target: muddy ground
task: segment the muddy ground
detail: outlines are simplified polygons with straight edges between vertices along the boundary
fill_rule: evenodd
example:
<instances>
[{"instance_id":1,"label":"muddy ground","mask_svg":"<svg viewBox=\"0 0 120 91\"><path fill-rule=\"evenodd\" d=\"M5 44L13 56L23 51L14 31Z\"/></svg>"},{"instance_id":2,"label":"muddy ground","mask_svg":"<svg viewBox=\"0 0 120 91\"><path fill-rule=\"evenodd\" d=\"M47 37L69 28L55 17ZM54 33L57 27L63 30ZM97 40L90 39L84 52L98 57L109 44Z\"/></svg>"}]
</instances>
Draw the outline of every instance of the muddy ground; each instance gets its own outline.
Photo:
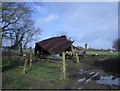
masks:
<instances>
[{"instance_id":1,"label":"muddy ground","mask_svg":"<svg viewBox=\"0 0 120 91\"><path fill-rule=\"evenodd\" d=\"M105 56L84 56L86 57L82 57L80 60L80 64L82 65L81 69L77 70L76 69L76 68L72 66L72 62L71 65L69 62L68 73L69 75L68 76L70 79L69 83L71 83L66 86L66 89L72 89L76 88L81 89L120 89L120 87L116 86L101 85L96 83L97 82L95 81L100 79L100 76L113 76L113 78L117 78L118 76L120 79L119 69L120 63L119 59L117 59L110 57L109 58ZM90 80L87 84L83 84L85 83L84 81L80 83L79 84L78 79L86 77L90 78L89 77L89 73L92 73L90 72L95 72L95 73L99 72L99 74L95 77ZM85 72L84 74L80 75L79 72L80 70L84 70Z\"/></svg>"}]
</instances>

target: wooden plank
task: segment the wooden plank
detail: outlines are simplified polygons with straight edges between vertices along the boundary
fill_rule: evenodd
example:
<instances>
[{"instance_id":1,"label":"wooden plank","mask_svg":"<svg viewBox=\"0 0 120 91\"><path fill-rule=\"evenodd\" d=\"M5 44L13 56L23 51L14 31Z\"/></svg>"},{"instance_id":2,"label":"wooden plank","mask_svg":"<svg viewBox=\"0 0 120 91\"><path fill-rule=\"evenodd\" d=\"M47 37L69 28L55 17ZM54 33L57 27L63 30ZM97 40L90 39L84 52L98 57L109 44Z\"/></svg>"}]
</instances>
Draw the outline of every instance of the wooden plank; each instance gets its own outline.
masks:
<instances>
[{"instance_id":1,"label":"wooden plank","mask_svg":"<svg viewBox=\"0 0 120 91\"><path fill-rule=\"evenodd\" d=\"M96 74L92 76L88 79L86 80L85 84L87 84L92 78L96 77L99 73L98 71Z\"/></svg>"}]
</instances>

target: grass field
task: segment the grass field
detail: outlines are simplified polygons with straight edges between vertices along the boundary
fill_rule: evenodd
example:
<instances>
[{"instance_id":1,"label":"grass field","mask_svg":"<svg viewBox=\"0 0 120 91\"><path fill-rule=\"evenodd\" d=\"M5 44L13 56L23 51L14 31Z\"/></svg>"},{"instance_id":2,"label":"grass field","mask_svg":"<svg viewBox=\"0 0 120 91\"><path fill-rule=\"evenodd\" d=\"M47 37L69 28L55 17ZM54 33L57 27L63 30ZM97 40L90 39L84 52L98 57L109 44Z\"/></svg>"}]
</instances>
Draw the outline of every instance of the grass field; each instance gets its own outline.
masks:
<instances>
[{"instance_id":1,"label":"grass field","mask_svg":"<svg viewBox=\"0 0 120 91\"><path fill-rule=\"evenodd\" d=\"M59 80L60 82L59 78L60 80L60 67L59 63L55 63L43 62L36 62L38 63L34 63L32 66L32 70L31 70L24 74L23 72L22 74L22 70L24 70L18 66L10 69L4 72L3 73L3 89L5 88L10 89L14 88L15 89L38 89L47 88L45 89L49 88L49 89L53 87L54 81ZM53 81L53 83L49 82L52 81ZM7 80L7 84L6 82ZM63 83L64 85L64 82Z\"/></svg>"},{"instance_id":2,"label":"grass field","mask_svg":"<svg viewBox=\"0 0 120 91\"><path fill-rule=\"evenodd\" d=\"M32 70L31 70L24 74L23 72L22 74L23 70L21 67L22 65L23 67L23 64L20 66L16 65L18 66L13 66L13 64L9 65L8 64L3 66L5 69L5 70L2 74L3 78L2 83L3 81L3 86L2 84L3 89L64 89L66 85L70 84L68 83L69 79L67 77L66 80L60 80L61 68L61 64L62 63L58 62L53 63L48 61L43 60L45 61L40 61L32 64ZM79 65L75 63L71 65L75 67L75 68L79 70L82 66ZM14 65L18 63L18 60L14 60ZM66 64L67 68L67 71L70 65ZM68 71L67 73L69 74Z\"/></svg>"},{"instance_id":3,"label":"grass field","mask_svg":"<svg viewBox=\"0 0 120 91\"><path fill-rule=\"evenodd\" d=\"M118 56L119 52L112 52L114 53L108 52L96 51L87 51L87 54L90 55L95 55L96 54L106 56Z\"/></svg>"},{"instance_id":4,"label":"grass field","mask_svg":"<svg viewBox=\"0 0 120 91\"><path fill-rule=\"evenodd\" d=\"M87 69L91 68L93 64L93 60L97 60L94 57L90 56L88 56L88 58L86 57L82 59L81 60L80 64L75 63L67 60L66 63L66 73L67 77L66 80L60 80L61 68L61 62L56 61L58 62L53 63L48 60L44 59L37 62L34 62L32 65L32 70L31 70L24 74L23 72L23 68L21 68L23 65L23 60L14 59L8 60L7 58L2 60L2 66L3 70L2 75L3 76L2 81L2 88L5 89L66 89L68 88L73 89L71 88L76 89L77 80L75 80L79 78L76 78L77 74L78 73L80 69ZM96 54L103 55L108 55L116 57L118 53L111 53L113 54L106 52L89 52L91 51L87 52L88 55L92 55L98 53ZM101 86L97 85L94 82L94 85L89 84L88 88L95 85L101 88ZM95 56L96 58L99 56ZM70 60L73 61L73 59ZM103 74L102 72L101 74ZM86 86L85 88L87 88ZM95 70L96 72L96 69Z\"/></svg>"}]
</instances>

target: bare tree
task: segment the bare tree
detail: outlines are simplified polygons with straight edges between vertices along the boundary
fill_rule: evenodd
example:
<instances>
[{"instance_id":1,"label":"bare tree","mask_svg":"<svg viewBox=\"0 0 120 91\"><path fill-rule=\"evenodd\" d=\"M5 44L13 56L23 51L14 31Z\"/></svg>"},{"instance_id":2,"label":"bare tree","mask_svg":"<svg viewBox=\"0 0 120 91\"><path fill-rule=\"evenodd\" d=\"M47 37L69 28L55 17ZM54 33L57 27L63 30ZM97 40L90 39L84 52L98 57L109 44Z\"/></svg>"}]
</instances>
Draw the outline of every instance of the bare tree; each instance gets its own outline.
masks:
<instances>
[{"instance_id":1,"label":"bare tree","mask_svg":"<svg viewBox=\"0 0 120 91\"><path fill-rule=\"evenodd\" d=\"M3 2L2 5L2 19L1 17L2 23L2 38L9 39L11 39L11 42L13 42L12 48L18 48L20 44L22 41L26 41L26 43L24 44L26 44L34 39L33 38L33 37L36 33L39 34L39 32L41 33L41 31L39 31L34 27L34 23L32 19L31 18L32 11L30 7L26 6L25 3L21 3L9 2Z\"/></svg>"},{"instance_id":2,"label":"bare tree","mask_svg":"<svg viewBox=\"0 0 120 91\"><path fill-rule=\"evenodd\" d=\"M25 50L26 48L28 43L33 42L31 41L35 41L39 39L40 38L36 36L39 35L40 36L42 31L38 28L39 29L35 29L33 32L32 28L30 32L29 30L25 35L24 40L23 38L24 46L23 44L24 48Z\"/></svg>"},{"instance_id":3,"label":"bare tree","mask_svg":"<svg viewBox=\"0 0 120 91\"><path fill-rule=\"evenodd\" d=\"M22 20L25 16L27 14L31 11L30 10L28 7L26 7L24 3L19 3L7 2L3 2L2 5L2 20L1 18L2 22L2 30L3 34L2 32L2 37L8 37L7 34L10 34L10 30L14 29L13 28L12 26L11 28L11 26L20 21L22 21Z\"/></svg>"}]
</instances>

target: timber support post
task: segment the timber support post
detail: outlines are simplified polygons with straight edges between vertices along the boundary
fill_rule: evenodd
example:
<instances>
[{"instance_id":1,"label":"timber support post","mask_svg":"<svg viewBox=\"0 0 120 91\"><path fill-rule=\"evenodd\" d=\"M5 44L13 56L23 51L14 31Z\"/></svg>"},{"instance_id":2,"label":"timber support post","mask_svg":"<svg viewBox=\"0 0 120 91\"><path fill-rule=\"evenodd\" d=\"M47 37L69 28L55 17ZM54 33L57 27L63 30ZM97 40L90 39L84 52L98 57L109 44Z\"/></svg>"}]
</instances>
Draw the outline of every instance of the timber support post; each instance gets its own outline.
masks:
<instances>
[{"instance_id":1,"label":"timber support post","mask_svg":"<svg viewBox=\"0 0 120 91\"><path fill-rule=\"evenodd\" d=\"M77 53L75 53L77 63L79 63L79 58Z\"/></svg>"},{"instance_id":2,"label":"timber support post","mask_svg":"<svg viewBox=\"0 0 120 91\"><path fill-rule=\"evenodd\" d=\"M23 69L23 73L26 73L26 67L28 62L28 58L25 54L25 60Z\"/></svg>"},{"instance_id":3,"label":"timber support post","mask_svg":"<svg viewBox=\"0 0 120 91\"><path fill-rule=\"evenodd\" d=\"M61 79L64 80L66 79L66 72L65 59L65 52L62 52L62 62L61 75Z\"/></svg>"},{"instance_id":4,"label":"timber support post","mask_svg":"<svg viewBox=\"0 0 120 91\"><path fill-rule=\"evenodd\" d=\"M74 49L73 50L73 45L71 45L71 47L73 58L75 56Z\"/></svg>"}]
</instances>

